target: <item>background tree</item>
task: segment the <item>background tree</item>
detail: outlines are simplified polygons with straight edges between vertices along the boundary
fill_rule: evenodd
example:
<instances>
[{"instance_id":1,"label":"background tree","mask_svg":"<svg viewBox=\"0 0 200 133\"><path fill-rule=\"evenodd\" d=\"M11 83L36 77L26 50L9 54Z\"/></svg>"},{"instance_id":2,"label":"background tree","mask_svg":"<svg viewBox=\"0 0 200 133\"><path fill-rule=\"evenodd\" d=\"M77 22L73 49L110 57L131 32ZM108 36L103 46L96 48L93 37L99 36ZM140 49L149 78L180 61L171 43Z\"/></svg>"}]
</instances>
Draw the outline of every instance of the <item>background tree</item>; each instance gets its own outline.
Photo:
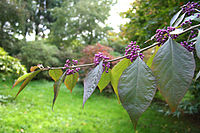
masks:
<instances>
[{"instance_id":1,"label":"background tree","mask_svg":"<svg viewBox=\"0 0 200 133\"><path fill-rule=\"evenodd\" d=\"M161 29L169 25L170 20L173 15L179 10L181 5L186 4L185 2L187 1L183 0L169 0L165 1L155 0L136 0L132 3L132 7L127 11L121 14L124 18L128 18L130 20L126 24L121 27L122 34L129 40L127 41L132 41L134 40L139 42L143 42L149 39L156 33L156 29ZM143 47L146 45L142 46Z\"/></svg>"},{"instance_id":2,"label":"background tree","mask_svg":"<svg viewBox=\"0 0 200 133\"><path fill-rule=\"evenodd\" d=\"M113 3L113 1L111 0L72 0L63 2L61 7L57 7L52 10L52 14L56 20L52 25L50 38L51 37L52 42L60 46L66 45L70 45L73 40L78 40L85 44L93 44L105 37L106 33L110 28L109 27L104 25L105 21L108 17L109 15L110 7Z\"/></svg>"}]
</instances>

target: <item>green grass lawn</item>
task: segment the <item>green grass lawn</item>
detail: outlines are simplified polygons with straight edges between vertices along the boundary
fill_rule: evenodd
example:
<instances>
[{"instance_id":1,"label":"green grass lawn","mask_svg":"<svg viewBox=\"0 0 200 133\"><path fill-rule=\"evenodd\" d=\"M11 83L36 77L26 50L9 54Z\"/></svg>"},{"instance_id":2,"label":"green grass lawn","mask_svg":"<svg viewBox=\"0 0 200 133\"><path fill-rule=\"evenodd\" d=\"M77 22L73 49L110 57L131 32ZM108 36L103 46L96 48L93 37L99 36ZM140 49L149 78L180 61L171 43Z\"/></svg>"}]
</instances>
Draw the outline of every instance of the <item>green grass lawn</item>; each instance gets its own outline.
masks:
<instances>
[{"instance_id":1,"label":"green grass lawn","mask_svg":"<svg viewBox=\"0 0 200 133\"><path fill-rule=\"evenodd\" d=\"M82 105L83 87L78 84L71 94L65 87L63 83L54 108L54 113L51 109L53 97L53 82L43 81L32 81L21 93L16 100L8 102L4 104L0 104L0 133L14 133L18 132L37 133L56 133L54 132L63 133L134 133L133 127L131 122L127 113L117 101L114 95L110 96L109 97L99 93L98 91L89 98L85 105L85 109L82 109ZM137 133L185 133L189 132L194 133L200 133L200 125L186 118L181 118L179 119L167 116L164 116L156 111L153 107L155 105L151 105L151 106L142 116L139 121L137 128ZM12 82L0 82L0 95L9 96L7 95L15 96L20 86L18 86L11 90Z\"/></svg>"}]
</instances>

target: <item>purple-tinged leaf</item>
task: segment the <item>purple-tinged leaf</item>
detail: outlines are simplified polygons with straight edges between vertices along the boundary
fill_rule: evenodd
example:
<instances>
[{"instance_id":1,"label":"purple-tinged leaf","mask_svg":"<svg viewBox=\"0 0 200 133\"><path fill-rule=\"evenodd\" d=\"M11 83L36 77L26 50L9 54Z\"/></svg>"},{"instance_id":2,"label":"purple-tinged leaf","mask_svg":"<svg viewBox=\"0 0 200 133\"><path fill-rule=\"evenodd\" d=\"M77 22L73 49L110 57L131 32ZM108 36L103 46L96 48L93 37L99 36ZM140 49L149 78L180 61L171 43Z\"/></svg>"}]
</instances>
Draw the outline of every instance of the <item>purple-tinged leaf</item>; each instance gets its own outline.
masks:
<instances>
[{"instance_id":1,"label":"purple-tinged leaf","mask_svg":"<svg viewBox=\"0 0 200 133\"><path fill-rule=\"evenodd\" d=\"M123 73L120 78L119 82L118 89L120 100L123 106L127 111L130 117L135 129L139 118L142 114L149 106L153 98L156 91L156 80L150 68L145 64L143 60L142 60L138 57Z\"/></svg>"},{"instance_id":2,"label":"purple-tinged leaf","mask_svg":"<svg viewBox=\"0 0 200 133\"><path fill-rule=\"evenodd\" d=\"M37 70L37 71L32 72L25 80L20 87L20 88L16 96L15 95L15 99L19 94L26 86L40 71L41 73L41 70Z\"/></svg>"},{"instance_id":3,"label":"purple-tinged leaf","mask_svg":"<svg viewBox=\"0 0 200 133\"><path fill-rule=\"evenodd\" d=\"M182 11L182 9L174 15L170 22L170 26L172 26L179 16Z\"/></svg>"},{"instance_id":4,"label":"purple-tinged leaf","mask_svg":"<svg viewBox=\"0 0 200 133\"><path fill-rule=\"evenodd\" d=\"M72 91L76 84L78 80L79 76L79 74L77 73L73 73L75 74L67 75L64 81L65 86L69 89L72 94Z\"/></svg>"},{"instance_id":5,"label":"purple-tinged leaf","mask_svg":"<svg viewBox=\"0 0 200 133\"><path fill-rule=\"evenodd\" d=\"M200 30L198 30L199 33L198 34L197 41L195 45L196 52L198 57L200 58Z\"/></svg>"},{"instance_id":6,"label":"purple-tinged leaf","mask_svg":"<svg viewBox=\"0 0 200 133\"><path fill-rule=\"evenodd\" d=\"M195 61L192 53L191 53L186 49L176 42L170 38L159 48L159 49L153 60L152 68L153 72L156 77L157 81L157 86L163 96L168 104L172 111L173 112L175 111L179 103L185 94L192 81L194 75L195 65Z\"/></svg>"},{"instance_id":7,"label":"purple-tinged leaf","mask_svg":"<svg viewBox=\"0 0 200 133\"><path fill-rule=\"evenodd\" d=\"M107 74L105 71L104 71L98 84L98 86L101 93L105 87L110 83L111 79L111 69L109 69Z\"/></svg>"},{"instance_id":8,"label":"purple-tinged leaf","mask_svg":"<svg viewBox=\"0 0 200 133\"><path fill-rule=\"evenodd\" d=\"M101 76L103 72L103 66L102 68L103 61L102 61L98 64L100 65L98 65L88 73L87 77L84 79L84 88L83 103L83 108L84 106L84 105L88 98L89 98L96 88L100 80Z\"/></svg>"},{"instance_id":9,"label":"purple-tinged leaf","mask_svg":"<svg viewBox=\"0 0 200 133\"><path fill-rule=\"evenodd\" d=\"M60 77L58 80L56 80L53 86L54 86L54 97L52 107L52 111L54 106L54 105L60 89L60 87L66 75L66 72L64 72Z\"/></svg>"}]
</instances>

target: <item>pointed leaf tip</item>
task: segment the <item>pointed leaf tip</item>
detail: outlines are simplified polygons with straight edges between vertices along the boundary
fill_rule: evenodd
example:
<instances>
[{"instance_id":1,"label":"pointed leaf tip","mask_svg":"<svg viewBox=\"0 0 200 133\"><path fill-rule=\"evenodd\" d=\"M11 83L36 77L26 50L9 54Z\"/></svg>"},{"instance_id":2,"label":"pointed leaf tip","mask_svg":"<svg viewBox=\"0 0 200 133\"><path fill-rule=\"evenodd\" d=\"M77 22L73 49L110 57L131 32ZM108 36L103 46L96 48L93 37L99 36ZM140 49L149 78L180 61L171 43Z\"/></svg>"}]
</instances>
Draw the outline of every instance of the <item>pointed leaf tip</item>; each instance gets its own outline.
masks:
<instances>
[{"instance_id":1,"label":"pointed leaf tip","mask_svg":"<svg viewBox=\"0 0 200 133\"><path fill-rule=\"evenodd\" d=\"M156 90L156 80L150 68L145 64L143 60L142 61L139 57L126 69L125 69L119 80L118 90L119 94L119 97L123 107L125 108L129 115L133 124L133 125L136 130L136 127L138 120L142 114L149 106L155 94Z\"/></svg>"},{"instance_id":2,"label":"pointed leaf tip","mask_svg":"<svg viewBox=\"0 0 200 133\"><path fill-rule=\"evenodd\" d=\"M87 77L84 79L84 88L83 103L83 107L84 109L84 105L87 100L92 94L96 88L98 84L100 79L103 72L103 66L102 68L103 61L102 61L98 64L100 65L98 65L88 73Z\"/></svg>"},{"instance_id":3,"label":"pointed leaf tip","mask_svg":"<svg viewBox=\"0 0 200 133\"><path fill-rule=\"evenodd\" d=\"M66 70L60 77L57 81L56 80L53 86L54 88L54 96L53 100L52 109L53 110L54 105L60 89L60 87L63 81L66 74Z\"/></svg>"}]
</instances>

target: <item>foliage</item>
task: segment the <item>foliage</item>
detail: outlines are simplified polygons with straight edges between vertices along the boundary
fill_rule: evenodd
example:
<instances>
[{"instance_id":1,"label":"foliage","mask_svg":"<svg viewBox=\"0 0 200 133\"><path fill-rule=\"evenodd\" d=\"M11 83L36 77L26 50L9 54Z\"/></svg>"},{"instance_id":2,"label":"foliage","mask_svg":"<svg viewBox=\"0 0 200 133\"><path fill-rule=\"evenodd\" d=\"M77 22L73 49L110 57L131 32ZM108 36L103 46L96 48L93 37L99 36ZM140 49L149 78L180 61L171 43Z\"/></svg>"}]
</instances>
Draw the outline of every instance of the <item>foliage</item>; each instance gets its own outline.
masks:
<instances>
[{"instance_id":1,"label":"foliage","mask_svg":"<svg viewBox=\"0 0 200 133\"><path fill-rule=\"evenodd\" d=\"M82 107L83 86L79 84L76 85L72 93L62 85L61 86L59 96L55 105L54 112L51 111L51 103L49 102L53 96L52 94L53 90L52 91L53 82L46 81L42 80L33 81L27 86L27 90L22 92L24 96L20 96L15 100L10 100L7 98L12 97L16 94L18 90L14 89L10 92L11 85L9 81L4 82L0 82L0 94L3 98L2 99L0 95L0 100L7 100L7 102L0 102L0 124L0 132L35 132L42 133L46 132L51 133L57 133L64 132L75 133L79 132L84 133L114 133L112 132L121 133L129 133L133 132L133 128L131 122L127 113L117 101L114 95L105 96L101 94L97 90L93 97L91 97L90 101L86 104L84 110ZM174 133L176 132L181 133L187 132L198 133L200 129L199 128L199 122L189 117L180 117L179 119L168 116L164 116L155 110L156 105L152 104L148 110L143 114L139 121L136 133L137 132L146 133L152 132L153 133Z\"/></svg>"},{"instance_id":2,"label":"foliage","mask_svg":"<svg viewBox=\"0 0 200 133\"><path fill-rule=\"evenodd\" d=\"M180 5L184 5L185 0L175 0L177 1L171 0L164 1L156 0L136 0L132 3L132 7L127 11L123 13L122 14L123 17L129 19L130 21L125 24L125 25L121 27L123 34L129 41L135 40L139 42L143 42L148 39L155 34L156 29L162 28L169 24L172 15L178 10L179 10ZM145 46L144 44L143 47Z\"/></svg>"},{"instance_id":3,"label":"foliage","mask_svg":"<svg viewBox=\"0 0 200 133\"><path fill-rule=\"evenodd\" d=\"M24 4L16 1L17 0L1 0L0 5L0 10L1 14L0 15L0 47L3 47L6 51L10 53L13 49L14 48L16 48L15 45L19 46L20 45L18 41L19 41L16 37L16 35L22 34L24 31L24 20L26 12L26 9L24 8Z\"/></svg>"},{"instance_id":4,"label":"foliage","mask_svg":"<svg viewBox=\"0 0 200 133\"><path fill-rule=\"evenodd\" d=\"M113 3L113 1L111 0L67 0L62 3L61 7L57 7L51 10L51 12L56 21L52 24L51 31L52 31L50 37L53 43L59 46L66 46L66 47L70 46L72 41L75 40L80 40L85 44L94 44L105 36L107 31L110 29L108 26L102 26L100 25L104 25L105 21L108 17L109 15L110 7Z\"/></svg>"},{"instance_id":5,"label":"foliage","mask_svg":"<svg viewBox=\"0 0 200 133\"><path fill-rule=\"evenodd\" d=\"M113 51L114 50L110 47L102 45L98 43L95 45L89 45L85 47L82 51L83 54L81 59L80 60L80 64L84 64L89 63L94 61L94 55L99 52L100 52L104 55L108 57L110 58L108 59L113 59L114 57L109 53ZM81 68L82 72L80 74L80 78L82 79L86 76L86 72L87 74L89 70L88 68L83 68L82 70ZM110 64L113 65L114 65L114 63Z\"/></svg>"},{"instance_id":6,"label":"foliage","mask_svg":"<svg viewBox=\"0 0 200 133\"><path fill-rule=\"evenodd\" d=\"M59 49L55 46L49 44L45 44L45 41L36 41L32 42L27 42L27 44L23 46L22 45L21 52L19 55L19 57L22 61L22 65L23 63L29 71L30 66L34 66L41 63L46 66L55 66L62 65L62 64L59 59ZM41 75L40 78L48 78L48 76L46 72L45 74Z\"/></svg>"},{"instance_id":7,"label":"foliage","mask_svg":"<svg viewBox=\"0 0 200 133\"><path fill-rule=\"evenodd\" d=\"M107 37L106 35L106 39L101 40L100 43L113 48L114 51L120 54L123 54L124 52L124 50L126 46L127 40L124 39L122 34L121 33L117 33L109 31Z\"/></svg>"},{"instance_id":8,"label":"foliage","mask_svg":"<svg viewBox=\"0 0 200 133\"><path fill-rule=\"evenodd\" d=\"M0 76L4 81L6 77L8 77L13 76L11 77L16 78L18 76L22 75L26 73L26 69L25 66L24 66L20 63L19 59L13 57L8 55L9 54L5 51L4 50L4 49L0 47Z\"/></svg>"}]
</instances>

